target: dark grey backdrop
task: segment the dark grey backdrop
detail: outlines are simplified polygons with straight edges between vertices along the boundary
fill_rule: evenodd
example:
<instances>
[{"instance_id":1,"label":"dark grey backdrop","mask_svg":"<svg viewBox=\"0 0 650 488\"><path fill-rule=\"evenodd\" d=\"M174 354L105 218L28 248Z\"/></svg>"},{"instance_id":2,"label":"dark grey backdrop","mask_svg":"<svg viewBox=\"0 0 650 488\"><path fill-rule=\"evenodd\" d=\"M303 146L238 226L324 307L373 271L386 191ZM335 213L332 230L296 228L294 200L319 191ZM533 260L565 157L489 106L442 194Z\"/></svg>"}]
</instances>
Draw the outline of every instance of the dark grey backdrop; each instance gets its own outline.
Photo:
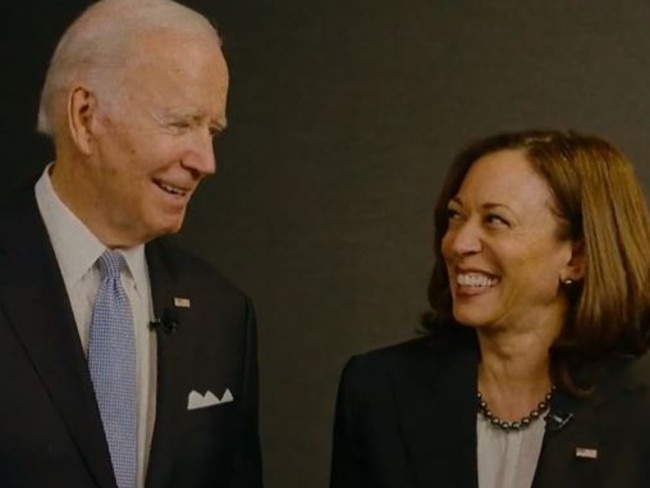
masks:
<instances>
[{"instance_id":1,"label":"dark grey backdrop","mask_svg":"<svg viewBox=\"0 0 650 488\"><path fill-rule=\"evenodd\" d=\"M605 136L620 146L635 162L646 189L650 187L650 3L644 0L510 0L477 2L465 0L188 0L220 25L231 69L230 128L218 145L218 175L204 185L192 205L182 240L213 262L255 298L260 328L261 416L267 488L326 487L333 405L339 371L349 355L413 336L425 301L425 288L431 261L431 210L442 175L453 153L470 138L506 129L537 127L572 128ZM48 145L33 134L37 97L47 58L62 27L88 2L79 0L14 0L4 19L2 47L2 170L1 196L50 158Z\"/></svg>"}]
</instances>

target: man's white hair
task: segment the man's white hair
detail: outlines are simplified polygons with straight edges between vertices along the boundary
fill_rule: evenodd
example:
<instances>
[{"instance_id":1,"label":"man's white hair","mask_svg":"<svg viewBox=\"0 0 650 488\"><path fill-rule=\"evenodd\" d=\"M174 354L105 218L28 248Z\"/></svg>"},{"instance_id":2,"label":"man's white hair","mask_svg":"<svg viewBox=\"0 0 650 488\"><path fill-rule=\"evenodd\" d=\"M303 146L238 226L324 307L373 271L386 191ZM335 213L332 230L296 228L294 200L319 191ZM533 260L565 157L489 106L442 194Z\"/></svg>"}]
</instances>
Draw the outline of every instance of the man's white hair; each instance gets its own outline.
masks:
<instances>
[{"instance_id":1,"label":"man's white hair","mask_svg":"<svg viewBox=\"0 0 650 488\"><path fill-rule=\"evenodd\" d=\"M187 33L195 36L203 33L214 36L220 43L215 29L205 17L193 10L170 0L101 0L84 11L62 36L50 62L41 95L38 117L38 131L54 138L63 121L68 91L73 82L82 82L97 92L115 96L125 77L124 69L130 57L147 54L137 50L137 36L147 32L165 30L175 33ZM111 96L106 96L104 101L110 103Z\"/></svg>"}]
</instances>

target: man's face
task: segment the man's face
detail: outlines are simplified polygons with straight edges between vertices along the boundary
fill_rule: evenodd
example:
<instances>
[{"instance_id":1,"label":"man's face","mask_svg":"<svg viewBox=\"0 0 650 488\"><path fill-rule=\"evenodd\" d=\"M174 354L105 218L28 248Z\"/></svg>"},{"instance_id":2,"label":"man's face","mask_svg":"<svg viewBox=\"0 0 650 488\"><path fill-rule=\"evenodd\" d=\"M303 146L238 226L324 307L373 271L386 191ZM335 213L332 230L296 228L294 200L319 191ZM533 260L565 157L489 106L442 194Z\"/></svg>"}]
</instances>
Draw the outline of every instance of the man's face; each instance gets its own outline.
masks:
<instances>
[{"instance_id":1,"label":"man's face","mask_svg":"<svg viewBox=\"0 0 650 488\"><path fill-rule=\"evenodd\" d=\"M100 98L93 125L94 143L89 174L92 181L90 187L95 194L86 196L96 207L92 213L103 222L98 223L107 245L128 246L148 241L158 236L178 231L182 224L188 202L202 178L215 172L216 166L213 150L213 136L226 127L227 68L216 38L190 43L167 33L147 36L140 56L128 61L126 81L117 102L103 106Z\"/></svg>"}]
</instances>

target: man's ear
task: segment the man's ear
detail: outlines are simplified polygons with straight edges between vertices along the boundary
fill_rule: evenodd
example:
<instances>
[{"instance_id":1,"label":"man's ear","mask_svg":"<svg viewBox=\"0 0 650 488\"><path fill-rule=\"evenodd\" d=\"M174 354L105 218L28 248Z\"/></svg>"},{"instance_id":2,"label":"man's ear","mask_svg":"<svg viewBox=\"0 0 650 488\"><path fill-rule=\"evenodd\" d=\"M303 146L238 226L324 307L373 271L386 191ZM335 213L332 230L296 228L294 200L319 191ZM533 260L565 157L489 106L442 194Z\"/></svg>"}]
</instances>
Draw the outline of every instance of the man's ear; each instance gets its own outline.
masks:
<instances>
[{"instance_id":1,"label":"man's ear","mask_svg":"<svg viewBox=\"0 0 650 488\"><path fill-rule=\"evenodd\" d=\"M69 129L71 138L79 150L85 154L90 154L92 146L93 132L93 117L95 116L96 104L96 100L94 94L82 86L77 86L71 93L68 99L67 109Z\"/></svg>"},{"instance_id":2,"label":"man's ear","mask_svg":"<svg viewBox=\"0 0 650 488\"><path fill-rule=\"evenodd\" d=\"M582 239L572 243L572 254L566 269L564 279L569 279L575 282L583 279L586 272L586 264L587 266L584 241Z\"/></svg>"}]
</instances>

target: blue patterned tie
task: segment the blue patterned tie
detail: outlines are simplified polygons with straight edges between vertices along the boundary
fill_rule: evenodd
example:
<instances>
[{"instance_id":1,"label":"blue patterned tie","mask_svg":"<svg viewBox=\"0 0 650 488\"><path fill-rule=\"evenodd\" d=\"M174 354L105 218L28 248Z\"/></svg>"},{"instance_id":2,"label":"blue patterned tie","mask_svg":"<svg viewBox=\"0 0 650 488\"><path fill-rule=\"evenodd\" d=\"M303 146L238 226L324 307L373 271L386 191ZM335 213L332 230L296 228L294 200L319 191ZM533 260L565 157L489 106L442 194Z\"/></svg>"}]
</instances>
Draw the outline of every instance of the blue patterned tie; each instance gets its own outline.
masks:
<instances>
[{"instance_id":1,"label":"blue patterned tie","mask_svg":"<svg viewBox=\"0 0 650 488\"><path fill-rule=\"evenodd\" d=\"M136 481L136 406L135 344L133 321L129 301L120 281L120 270L125 267L124 257L117 251L106 251L98 260L101 276L101 282L96 298L91 321L88 360L90 372L110 453L118 488L134 488Z\"/></svg>"}]
</instances>

